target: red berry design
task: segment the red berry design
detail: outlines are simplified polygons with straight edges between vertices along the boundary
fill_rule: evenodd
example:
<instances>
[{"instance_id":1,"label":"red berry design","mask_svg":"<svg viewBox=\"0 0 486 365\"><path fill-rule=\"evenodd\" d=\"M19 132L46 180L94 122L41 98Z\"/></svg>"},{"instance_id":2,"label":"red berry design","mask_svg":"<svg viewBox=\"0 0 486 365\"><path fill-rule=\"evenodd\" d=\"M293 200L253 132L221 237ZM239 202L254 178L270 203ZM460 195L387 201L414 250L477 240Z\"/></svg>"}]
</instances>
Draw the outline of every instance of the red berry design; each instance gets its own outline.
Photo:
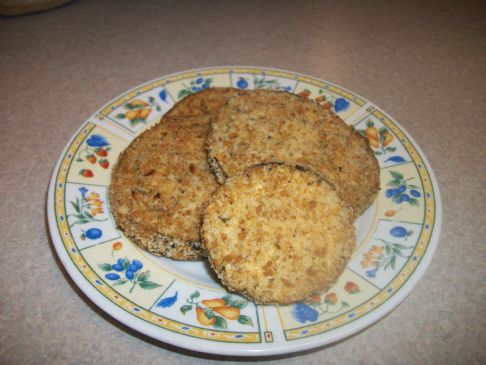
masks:
<instances>
[{"instance_id":1,"label":"red berry design","mask_svg":"<svg viewBox=\"0 0 486 365\"><path fill-rule=\"evenodd\" d=\"M81 176L85 177L90 178L94 176L92 171L89 169L81 169L79 173Z\"/></svg>"},{"instance_id":2,"label":"red berry design","mask_svg":"<svg viewBox=\"0 0 486 365\"><path fill-rule=\"evenodd\" d=\"M338 299L337 295L334 293L330 293L325 296L325 303L332 305L335 305L337 303Z\"/></svg>"},{"instance_id":3,"label":"red berry design","mask_svg":"<svg viewBox=\"0 0 486 365\"><path fill-rule=\"evenodd\" d=\"M331 110L333 106L328 102L325 103L321 105L325 106L323 107L329 110Z\"/></svg>"},{"instance_id":4,"label":"red berry design","mask_svg":"<svg viewBox=\"0 0 486 365\"><path fill-rule=\"evenodd\" d=\"M345 284L344 290L345 289L348 293L353 294L357 294L360 290L358 285L353 282L349 281Z\"/></svg>"},{"instance_id":5,"label":"red berry design","mask_svg":"<svg viewBox=\"0 0 486 365\"><path fill-rule=\"evenodd\" d=\"M105 169L107 169L109 166L109 161L105 159L103 159L99 161L100 166Z\"/></svg>"},{"instance_id":6,"label":"red berry design","mask_svg":"<svg viewBox=\"0 0 486 365\"><path fill-rule=\"evenodd\" d=\"M309 97L311 93L310 94L310 90L306 89L302 91L298 94L301 96L307 98Z\"/></svg>"},{"instance_id":7,"label":"red berry design","mask_svg":"<svg viewBox=\"0 0 486 365\"><path fill-rule=\"evenodd\" d=\"M102 148L101 148L97 150L96 153L98 156L105 157L108 155L108 151Z\"/></svg>"},{"instance_id":8,"label":"red berry design","mask_svg":"<svg viewBox=\"0 0 486 365\"><path fill-rule=\"evenodd\" d=\"M91 154L86 156L87 161L88 161L93 164L96 163L97 159L96 156L95 156Z\"/></svg>"}]
</instances>

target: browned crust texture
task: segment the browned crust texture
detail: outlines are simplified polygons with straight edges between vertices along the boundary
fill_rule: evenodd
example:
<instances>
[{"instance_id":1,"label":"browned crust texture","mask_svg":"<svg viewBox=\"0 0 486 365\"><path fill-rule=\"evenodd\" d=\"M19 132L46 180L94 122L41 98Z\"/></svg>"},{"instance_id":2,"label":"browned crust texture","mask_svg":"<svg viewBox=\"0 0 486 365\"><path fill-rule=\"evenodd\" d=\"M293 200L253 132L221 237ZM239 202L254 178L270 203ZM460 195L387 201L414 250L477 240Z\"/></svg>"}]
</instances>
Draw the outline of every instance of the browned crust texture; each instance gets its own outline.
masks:
<instances>
[{"instance_id":1,"label":"browned crust texture","mask_svg":"<svg viewBox=\"0 0 486 365\"><path fill-rule=\"evenodd\" d=\"M201 248L200 237L201 209L218 185L208 166L205 144L209 126L209 117L200 115L187 117L164 117L161 122L137 137L120 156L112 174L109 195L111 210L117 224L125 234L137 244L155 255L162 255L179 260L197 260L205 256L205 251Z\"/></svg>"},{"instance_id":2,"label":"browned crust texture","mask_svg":"<svg viewBox=\"0 0 486 365\"><path fill-rule=\"evenodd\" d=\"M208 140L208 153L209 163L220 183L227 177L233 176L249 166L270 161L281 161L308 166L315 170L336 187L341 198L353 208L355 217L364 212L374 201L379 190L379 168L378 163L366 139L353 128L347 125L335 114L313 101L288 93L266 90L258 90L239 94L230 99L213 119Z\"/></svg>"},{"instance_id":3,"label":"browned crust texture","mask_svg":"<svg viewBox=\"0 0 486 365\"><path fill-rule=\"evenodd\" d=\"M227 102L229 98L237 94L239 90L232 88L223 88L216 87L214 88L209 88L197 93L191 94L175 104L173 108L166 113L166 117L187 116L202 115L211 114L217 111Z\"/></svg>"},{"instance_id":4,"label":"browned crust texture","mask_svg":"<svg viewBox=\"0 0 486 365\"><path fill-rule=\"evenodd\" d=\"M211 265L225 286L244 295L258 303L277 304L287 304L305 299L328 289L339 277L350 257L355 244L355 233L352 221L352 211L339 197L334 188L316 173L304 168L282 164L269 163L250 167L242 173L229 178L215 193L203 213L202 237Z\"/></svg>"}]
</instances>

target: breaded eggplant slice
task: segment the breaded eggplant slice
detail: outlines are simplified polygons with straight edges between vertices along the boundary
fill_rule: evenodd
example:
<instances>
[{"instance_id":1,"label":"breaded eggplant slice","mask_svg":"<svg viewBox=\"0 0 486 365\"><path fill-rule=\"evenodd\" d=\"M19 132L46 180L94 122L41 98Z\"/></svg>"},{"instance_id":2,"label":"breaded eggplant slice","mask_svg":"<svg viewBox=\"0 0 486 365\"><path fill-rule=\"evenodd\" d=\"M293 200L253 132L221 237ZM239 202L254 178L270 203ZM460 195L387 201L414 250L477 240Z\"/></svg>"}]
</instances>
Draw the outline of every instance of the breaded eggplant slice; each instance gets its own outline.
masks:
<instances>
[{"instance_id":1,"label":"breaded eggplant slice","mask_svg":"<svg viewBox=\"0 0 486 365\"><path fill-rule=\"evenodd\" d=\"M225 178L233 176L249 166L270 161L280 161L307 166L315 170L336 187L342 199L353 208L355 218L363 213L374 201L379 190L380 182L379 166L368 141L353 128L347 125L337 115L320 105L308 99L290 93L266 90L256 90L233 96L212 120L211 129L208 139L208 153L209 163L215 174L219 183L223 182Z\"/></svg>"},{"instance_id":2,"label":"breaded eggplant slice","mask_svg":"<svg viewBox=\"0 0 486 365\"><path fill-rule=\"evenodd\" d=\"M303 167L269 163L251 167L227 180L215 193L203 213L202 237L211 266L226 287L251 299L257 303L272 304L287 304L307 299L310 295L320 294L334 284L344 269L355 246L355 232L352 222L352 210L341 199L333 186L316 173Z\"/></svg>"},{"instance_id":3,"label":"breaded eggplant slice","mask_svg":"<svg viewBox=\"0 0 486 365\"><path fill-rule=\"evenodd\" d=\"M185 117L163 117L161 122L137 137L120 156L112 174L109 195L111 210L117 224L127 237L141 247L156 255L162 255L178 260L197 260L206 256L200 241L201 210L218 185L208 166L205 144L209 126L209 117L204 115Z\"/></svg>"}]
</instances>

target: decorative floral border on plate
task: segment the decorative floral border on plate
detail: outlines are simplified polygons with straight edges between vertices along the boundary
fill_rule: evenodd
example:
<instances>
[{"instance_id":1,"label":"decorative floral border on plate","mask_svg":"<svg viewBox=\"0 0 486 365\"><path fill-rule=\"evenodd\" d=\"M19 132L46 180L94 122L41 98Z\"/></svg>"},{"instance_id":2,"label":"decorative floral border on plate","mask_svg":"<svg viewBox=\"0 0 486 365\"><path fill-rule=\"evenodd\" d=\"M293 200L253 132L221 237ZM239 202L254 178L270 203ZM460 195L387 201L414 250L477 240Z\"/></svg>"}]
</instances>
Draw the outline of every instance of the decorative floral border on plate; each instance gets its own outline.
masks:
<instances>
[{"instance_id":1,"label":"decorative floral border on plate","mask_svg":"<svg viewBox=\"0 0 486 365\"><path fill-rule=\"evenodd\" d=\"M55 247L61 257L69 256L70 262L62 261L70 274L88 283L109 302L145 324L123 317L123 322L143 332L170 343L196 350L223 354L258 355L292 352L329 343L356 332L385 315L404 298L423 273L437 244L440 227L440 199L433 175L416 144L398 125L375 106L351 92L329 83L306 76L285 71L247 67L223 67L190 71L172 75L153 81L127 92L108 104L90 118L67 146L52 177L48 202L51 233ZM115 136L126 145L142 130L158 120L172 105L183 97L202 88L214 86L230 86L242 88L269 88L297 93L305 97L312 97L325 106L332 109L357 128L369 117L383 124L379 131L369 119L361 131L376 149L376 154L391 152L388 159L379 162L383 173L390 172L393 178L392 183L403 189L388 188L379 199L406 205L423 201L423 219L419 222L409 222L421 227L412 251L404 256L405 245L401 243L373 246L363 256L362 265L376 265L364 275L348 268L351 274L359 276L376 287L378 292L361 303L350 305L343 301L335 316L319 318L317 309L324 313L332 313L328 306L337 305L337 296L333 293L317 299L314 306L271 309L267 306L256 306L254 312L242 314L235 303L231 312L201 305L192 294L181 313L197 312L197 322L189 323L156 313L153 308L176 279L162 268L156 269L169 284L150 307L136 304L132 298L120 292L119 287L131 280L130 296L136 286L149 290L164 286L148 279L150 270L141 272L142 262L138 260L119 259L118 264L102 263L97 266L110 273L102 275L82 253L89 245L79 244L79 237L73 237L73 230L69 223L68 202L66 198L66 185L78 183L68 180L79 162L96 164L99 174L105 174L101 186L108 186L110 164L116 162L107 157L111 147L104 137L92 131ZM370 279L377 271L395 263L395 255L406 259L401 268L387 284L381 287ZM94 209L81 211L78 200L76 213L82 223L101 221L91 214L104 213L99 194L95 193L87 203L95 204ZM392 170L384 162L391 162L393 167L412 162L420 179L420 186L409 187L403 174ZM98 228L91 228L81 233L81 239L93 240L93 245L112 245L112 253L122 247L122 243L109 240L97 242L103 232ZM227 323L236 320L242 325L251 325L254 330L227 331ZM396 220L395 237L404 237L406 222ZM97 170L83 168L77 171L81 179L94 177ZM344 289L351 294L359 292L359 285L348 281ZM196 340L192 342L171 338L170 332L191 337ZM177 299L177 290L174 295L160 301L171 306ZM398 146L408 153L403 157L392 153ZM360 246L360 250L374 237L371 229L367 238ZM154 325L162 331L156 335L145 325ZM376 229L379 219L374 216L372 229ZM221 344L215 346L206 346L208 340ZM83 291L90 291L90 297L97 294L83 286ZM235 347L234 343L245 344L246 348ZM239 302L227 299L226 305ZM72 272L75 267L82 279ZM428 261L424 264L423 259L428 252ZM92 141L84 148L80 147L87 141ZM120 276L123 271L128 276L124 279ZM184 285L194 285L189 279ZM215 304L224 299L212 299ZM421 272L415 275L417 268L421 268ZM390 144L394 137L395 148ZM308 321L314 323L298 326ZM213 303L208 298L204 303Z\"/></svg>"},{"instance_id":2,"label":"decorative floral border on plate","mask_svg":"<svg viewBox=\"0 0 486 365\"><path fill-rule=\"evenodd\" d=\"M207 329L172 320L171 319L154 313L137 305L122 295L111 286L107 284L107 280L95 273L91 264L86 261L81 251L76 243L69 226L66 211L66 183L71 164L78 152L80 147L88 135L95 128L95 124L88 122L79 134L75 138L64 157L60 168L57 172L55 198L55 207L57 227L62 238L66 250L69 254L72 261L89 283L108 299L126 311L150 323L175 332L190 336L224 342L245 342L250 343L261 342L260 336L260 332L246 333L219 331L208 331Z\"/></svg>"}]
</instances>

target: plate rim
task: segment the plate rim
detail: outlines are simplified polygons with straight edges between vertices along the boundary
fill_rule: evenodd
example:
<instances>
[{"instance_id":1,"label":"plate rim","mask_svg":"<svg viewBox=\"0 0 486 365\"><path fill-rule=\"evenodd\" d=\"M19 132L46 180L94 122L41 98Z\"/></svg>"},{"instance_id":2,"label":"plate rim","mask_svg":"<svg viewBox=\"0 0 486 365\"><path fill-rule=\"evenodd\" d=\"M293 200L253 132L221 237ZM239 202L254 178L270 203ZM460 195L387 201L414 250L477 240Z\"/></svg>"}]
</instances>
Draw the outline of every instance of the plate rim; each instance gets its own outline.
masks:
<instances>
[{"instance_id":1,"label":"plate rim","mask_svg":"<svg viewBox=\"0 0 486 365\"><path fill-rule=\"evenodd\" d=\"M47 208L49 230L53 246L65 270L78 287L99 308L116 320L136 331L167 344L201 353L210 353L216 355L233 355L245 357L260 356L268 356L290 354L312 349L318 349L336 342L362 331L381 320L407 298L427 271L437 248L439 241L442 223L442 201L437 179L428 159L414 138L405 130L403 126L376 104L363 97L357 93L334 83L317 77L298 72L273 67L233 65L229 66L211 66L184 70L161 76L124 91L103 105L82 122L80 127L73 133L64 147L52 171L46 202ZM334 329L334 335L330 338L319 336L307 337L277 346L275 342L270 348L249 348L253 344L235 343L223 344L202 339L183 336L145 322L141 319L126 312L96 290L81 273L71 260L64 246L58 230L54 208L54 198L57 176L62 160L75 138L83 129L90 118L124 95L157 81L178 75L208 71L227 68L229 74L231 69L247 69L280 72L307 78L335 86L342 90L353 94L378 109L398 127L417 151L428 173L435 197L435 211L434 224L428 244L420 262L399 290L381 305L352 322L339 328ZM204 341L203 349L199 341Z\"/></svg>"}]
</instances>

